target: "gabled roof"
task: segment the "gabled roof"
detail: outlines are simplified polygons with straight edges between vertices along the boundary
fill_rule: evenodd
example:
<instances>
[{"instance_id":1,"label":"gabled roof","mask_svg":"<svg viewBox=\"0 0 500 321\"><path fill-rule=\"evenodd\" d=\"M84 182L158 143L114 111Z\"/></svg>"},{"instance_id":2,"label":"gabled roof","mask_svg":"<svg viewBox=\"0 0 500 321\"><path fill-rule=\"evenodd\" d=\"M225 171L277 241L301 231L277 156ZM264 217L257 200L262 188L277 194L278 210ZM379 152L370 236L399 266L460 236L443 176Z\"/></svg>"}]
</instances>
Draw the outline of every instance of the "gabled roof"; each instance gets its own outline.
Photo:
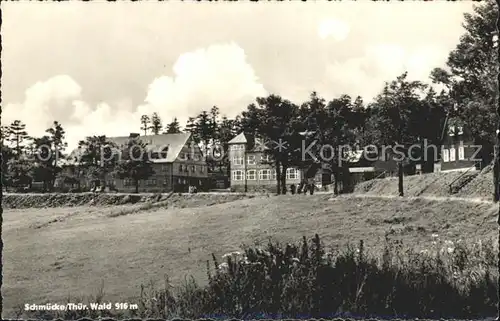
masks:
<instances>
[{"instance_id":1,"label":"gabled roof","mask_svg":"<svg viewBox=\"0 0 500 321\"><path fill-rule=\"evenodd\" d=\"M236 136L227 143L230 144L245 144L247 148L245 148L247 152L262 152L269 149L264 140L260 138L252 136L253 135L244 134L244 132L242 132Z\"/></svg>"},{"instance_id":2,"label":"gabled roof","mask_svg":"<svg viewBox=\"0 0 500 321\"><path fill-rule=\"evenodd\" d=\"M162 161L167 162L172 162L176 160L183 147L186 145L191 135L190 133L178 133L174 134L170 134L150 135L140 136L135 138L147 144L147 151L159 152L168 147L167 157ZM124 136L120 137L109 137L108 140L114 143L119 146L125 145L130 138L129 136Z\"/></svg>"},{"instance_id":3,"label":"gabled roof","mask_svg":"<svg viewBox=\"0 0 500 321\"><path fill-rule=\"evenodd\" d=\"M168 149L166 157L158 160L150 160L153 162L157 161L162 162L172 162L176 160L183 147L187 144L191 134L189 133L177 133L173 134L149 135L139 136L135 138L147 144L147 151L160 152L168 147ZM129 136L120 136L118 137L107 137L106 140L115 144L118 146L122 146L127 143L130 138ZM76 162L78 158L82 155L83 151L82 149L77 148L70 153L69 157L71 161Z\"/></svg>"},{"instance_id":4,"label":"gabled roof","mask_svg":"<svg viewBox=\"0 0 500 321\"><path fill-rule=\"evenodd\" d=\"M244 133L242 132L236 136L227 143L230 144L245 144L249 141L248 140Z\"/></svg>"}]
</instances>

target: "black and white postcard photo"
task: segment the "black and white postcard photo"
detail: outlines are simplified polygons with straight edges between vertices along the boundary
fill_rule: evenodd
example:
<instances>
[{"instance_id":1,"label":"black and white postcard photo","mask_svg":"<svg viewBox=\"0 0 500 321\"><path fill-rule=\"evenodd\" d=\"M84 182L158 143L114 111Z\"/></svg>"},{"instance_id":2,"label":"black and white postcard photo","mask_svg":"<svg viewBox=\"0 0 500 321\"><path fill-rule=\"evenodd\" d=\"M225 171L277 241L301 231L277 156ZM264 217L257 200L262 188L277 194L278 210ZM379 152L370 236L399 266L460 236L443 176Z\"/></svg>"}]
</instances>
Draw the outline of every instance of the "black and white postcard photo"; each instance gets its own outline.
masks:
<instances>
[{"instance_id":1,"label":"black and white postcard photo","mask_svg":"<svg viewBox=\"0 0 500 321\"><path fill-rule=\"evenodd\" d=\"M201 319L210 320L303 319L499 320L500 154L499 60L498 33L499 5L494 0L472 1L135 1L2 2L1 101L1 318L49 320Z\"/></svg>"}]
</instances>

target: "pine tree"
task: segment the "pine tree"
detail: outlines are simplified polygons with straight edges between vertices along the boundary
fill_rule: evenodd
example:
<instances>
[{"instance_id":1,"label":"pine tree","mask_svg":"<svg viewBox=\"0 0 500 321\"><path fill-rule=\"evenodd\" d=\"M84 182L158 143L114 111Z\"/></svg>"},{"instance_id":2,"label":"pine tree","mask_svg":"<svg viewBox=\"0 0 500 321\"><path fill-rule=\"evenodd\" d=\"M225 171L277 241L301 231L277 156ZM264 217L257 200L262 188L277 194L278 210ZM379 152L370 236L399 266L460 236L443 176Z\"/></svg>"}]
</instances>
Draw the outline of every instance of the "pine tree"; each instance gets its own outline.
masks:
<instances>
[{"instance_id":1,"label":"pine tree","mask_svg":"<svg viewBox=\"0 0 500 321\"><path fill-rule=\"evenodd\" d=\"M189 117L185 127L185 130L190 133L191 133L193 141L198 144L200 141L200 139L197 132L197 128L195 120L197 120L193 117Z\"/></svg>"},{"instance_id":2,"label":"pine tree","mask_svg":"<svg viewBox=\"0 0 500 321\"><path fill-rule=\"evenodd\" d=\"M28 133L26 131L26 125L19 120L14 120L6 129L6 140L13 146L16 153L16 158L20 158L22 154L24 148L23 143L29 139Z\"/></svg>"},{"instance_id":3,"label":"pine tree","mask_svg":"<svg viewBox=\"0 0 500 321\"><path fill-rule=\"evenodd\" d=\"M140 120L141 124L142 125L140 129L143 131L144 131L144 135L148 135L147 134L148 129L150 129L150 125L151 121L148 115L142 115Z\"/></svg>"},{"instance_id":4,"label":"pine tree","mask_svg":"<svg viewBox=\"0 0 500 321\"><path fill-rule=\"evenodd\" d=\"M164 132L164 133L171 134L181 133L180 126L179 122L178 122L177 118L173 118L175 119L169 124L167 126Z\"/></svg>"},{"instance_id":5,"label":"pine tree","mask_svg":"<svg viewBox=\"0 0 500 321\"><path fill-rule=\"evenodd\" d=\"M152 132L154 135L158 135L160 132L162 128L162 121L159 115L155 112L156 113L153 113L150 119L151 125L149 128Z\"/></svg>"}]
</instances>

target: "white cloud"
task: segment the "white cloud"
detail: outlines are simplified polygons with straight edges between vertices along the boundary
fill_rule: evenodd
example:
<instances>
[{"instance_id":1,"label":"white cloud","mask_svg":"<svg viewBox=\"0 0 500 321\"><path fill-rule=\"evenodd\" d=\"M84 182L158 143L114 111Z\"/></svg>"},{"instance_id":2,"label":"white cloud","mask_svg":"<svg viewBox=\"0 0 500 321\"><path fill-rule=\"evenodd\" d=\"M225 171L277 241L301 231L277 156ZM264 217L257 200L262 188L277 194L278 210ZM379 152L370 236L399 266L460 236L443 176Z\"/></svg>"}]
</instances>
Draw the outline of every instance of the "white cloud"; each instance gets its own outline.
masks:
<instances>
[{"instance_id":1,"label":"white cloud","mask_svg":"<svg viewBox=\"0 0 500 321\"><path fill-rule=\"evenodd\" d=\"M183 54L177 60L173 67L174 75L157 77L150 85L145 101L146 104L139 107L139 112L158 112L161 117L168 121L175 116L184 124L188 117L195 115L201 111L209 109L214 105L218 106L222 114L232 117L241 111L258 96L265 95L266 91L263 86L258 80L251 65L247 63L244 50L234 43L215 45Z\"/></svg>"},{"instance_id":2,"label":"white cloud","mask_svg":"<svg viewBox=\"0 0 500 321\"><path fill-rule=\"evenodd\" d=\"M325 39L329 37L333 38L337 41L342 41L346 39L350 31L349 25L342 21L337 19L329 18L331 19L325 19L320 22L318 26L318 34L321 39Z\"/></svg>"},{"instance_id":3,"label":"white cloud","mask_svg":"<svg viewBox=\"0 0 500 321\"><path fill-rule=\"evenodd\" d=\"M100 135L104 134L109 136L126 135L130 132L138 131L140 124L139 120L141 115L157 112L164 121L164 126L176 116L183 127L188 116L194 116L203 110L209 110L213 105L219 106L221 113L233 118L258 96L267 95L264 87L259 82L252 67L246 60L244 50L234 43L211 46L182 54L173 65L173 76L164 75L153 80L148 89L144 103L132 111L121 108L120 104L101 103L96 106L90 106L82 96L82 88L69 75L60 75L37 83L26 90L25 102L21 103L8 104L3 111L2 124L6 125L16 119L23 120L30 135L39 136L56 120L60 122L66 130L69 149L76 147L78 141L89 135Z\"/></svg>"},{"instance_id":4,"label":"white cloud","mask_svg":"<svg viewBox=\"0 0 500 321\"><path fill-rule=\"evenodd\" d=\"M47 128L56 120L63 122L71 119L73 102L76 102L81 96L81 87L70 77L66 75L57 75L45 81L41 81L36 83L27 89L25 93L25 99L23 103L11 103L6 105L2 112L2 125L10 124L13 120L18 119L22 120L26 124L31 135L42 135ZM77 110L81 110L80 106Z\"/></svg>"},{"instance_id":5,"label":"white cloud","mask_svg":"<svg viewBox=\"0 0 500 321\"><path fill-rule=\"evenodd\" d=\"M327 84L334 92L328 94L338 95L346 93L354 97L358 95L362 96L365 101L370 101L382 90L384 83L394 80L405 71L408 71L408 80L419 80L424 82L430 84L429 73L434 68L444 65L448 54L448 50L437 47L421 47L410 50L405 50L400 46L392 44L380 44L376 45L366 45L363 56L355 57L340 62L336 61L328 65L326 69L326 74L328 79Z\"/></svg>"}]
</instances>

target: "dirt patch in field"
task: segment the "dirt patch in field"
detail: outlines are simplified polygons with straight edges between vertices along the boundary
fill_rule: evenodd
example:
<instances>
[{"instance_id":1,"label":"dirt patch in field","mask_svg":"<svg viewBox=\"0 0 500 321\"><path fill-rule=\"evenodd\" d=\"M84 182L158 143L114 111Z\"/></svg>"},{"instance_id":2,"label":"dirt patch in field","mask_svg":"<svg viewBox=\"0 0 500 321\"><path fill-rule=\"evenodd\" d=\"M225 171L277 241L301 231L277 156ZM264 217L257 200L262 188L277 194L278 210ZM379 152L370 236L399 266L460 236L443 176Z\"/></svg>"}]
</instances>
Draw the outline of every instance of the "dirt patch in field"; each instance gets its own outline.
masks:
<instances>
[{"instance_id":1,"label":"dirt patch in field","mask_svg":"<svg viewBox=\"0 0 500 321\"><path fill-rule=\"evenodd\" d=\"M453 196L481 198L489 199L493 189L491 171L485 168L481 173L477 171L461 172L440 172L418 175L404 176L404 192L406 196L424 196L428 195L437 196ZM358 184L355 188L355 193L362 194L385 195L398 195L398 177L392 177L390 178L376 179Z\"/></svg>"},{"instance_id":2,"label":"dirt patch in field","mask_svg":"<svg viewBox=\"0 0 500 321\"><path fill-rule=\"evenodd\" d=\"M163 198L156 202L151 202L151 201L121 208L112 208L109 214L106 215L109 217L115 217L137 213L151 210L164 209L175 209L192 208L216 205L255 197L255 195L235 194L186 194L182 195L174 194L167 198Z\"/></svg>"}]
</instances>

